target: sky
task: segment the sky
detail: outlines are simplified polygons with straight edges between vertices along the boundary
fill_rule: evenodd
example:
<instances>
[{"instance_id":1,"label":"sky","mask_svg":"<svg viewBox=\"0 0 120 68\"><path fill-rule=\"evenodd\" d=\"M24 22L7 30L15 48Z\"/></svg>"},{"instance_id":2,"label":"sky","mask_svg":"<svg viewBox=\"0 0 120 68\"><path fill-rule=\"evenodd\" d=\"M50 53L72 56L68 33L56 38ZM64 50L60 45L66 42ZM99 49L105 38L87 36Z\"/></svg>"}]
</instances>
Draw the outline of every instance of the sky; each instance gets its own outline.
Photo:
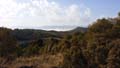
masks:
<instances>
[{"instance_id":1,"label":"sky","mask_svg":"<svg viewBox=\"0 0 120 68\"><path fill-rule=\"evenodd\" d=\"M0 0L0 27L17 28L37 28L45 26L62 26L66 27L70 26L69 29L72 26L77 26L86 27L94 22L96 19L106 17L113 17L117 16L117 14L120 10L119 4L120 6L120 0Z\"/></svg>"}]
</instances>

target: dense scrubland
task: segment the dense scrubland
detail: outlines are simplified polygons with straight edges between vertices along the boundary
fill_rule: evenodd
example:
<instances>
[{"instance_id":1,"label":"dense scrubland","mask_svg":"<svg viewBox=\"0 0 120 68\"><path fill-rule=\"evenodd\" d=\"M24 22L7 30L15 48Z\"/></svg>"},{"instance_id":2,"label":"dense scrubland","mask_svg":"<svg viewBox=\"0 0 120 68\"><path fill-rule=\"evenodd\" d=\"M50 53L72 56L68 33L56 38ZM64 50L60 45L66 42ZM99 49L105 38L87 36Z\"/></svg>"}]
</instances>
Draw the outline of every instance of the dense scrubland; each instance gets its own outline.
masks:
<instances>
[{"instance_id":1,"label":"dense scrubland","mask_svg":"<svg viewBox=\"0 0 120 68\"><path fill-rule=\"evenodd\" d=\"M16 29L14 30L2 27L0 29L0 68L120 68L120 15L119 13L118 17L112 18L107 18L99 19L92 24L93 25L88 26L88 28L83 28L79 27L73 30L67 31L46 31L42 30L24 29Z\"/></svg>"}]
</instances>

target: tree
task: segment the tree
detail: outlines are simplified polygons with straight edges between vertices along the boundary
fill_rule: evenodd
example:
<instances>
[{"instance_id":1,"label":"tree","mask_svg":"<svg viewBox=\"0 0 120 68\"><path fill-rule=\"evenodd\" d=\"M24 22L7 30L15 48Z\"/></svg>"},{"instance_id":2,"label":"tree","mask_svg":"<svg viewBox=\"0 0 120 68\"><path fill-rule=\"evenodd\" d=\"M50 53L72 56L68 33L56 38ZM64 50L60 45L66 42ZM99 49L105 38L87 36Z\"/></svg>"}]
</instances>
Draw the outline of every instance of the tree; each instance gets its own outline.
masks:
<instances>
[{"instance_id":1,"label":"tree","mask_svg":"<svg viewBox=\"0 0 120 68\"><path fill-rule=\"evenodd\" d=\"M4 28L0 28L0 56L5 57L15 56L16 54L16 50L18 46L17 47L17 43L14 37L12 36L11 31L10 29Z\"/></svg>"},{"instance_id":2,"label":"tree","mask_svg":"<svg viewBox=\"0 0 120 68\"><path fill-rule=\"evenodd\" d=\"M39 48L38 44L31 44L26 48L24 48L24 52L23 55L26 56L31 56L39 54L40 46Z\"/></svg>"},{"instance_id":3,"label":"tree","mask_svg":"<svg viewBox=\"0 0 120 68\"><path fill-rule=\"evenodd\" d=\"M103 33L109 31L110 29L113 25L110 21L104 18L102 19L98 19L93 25L89 27L88 31L95 33Z\"/></svg>"},{"instance_id":4,"label":"tree","mask_svg":"<svg viewBox=\"0 0 120 68\"><path fill-rule=\"evenodd\" d=\"M110 68L120 68L120 39L116 39L118 40L115 40L110 43L111 47L110 51L109 51L107 60L108 62L107 67Z\"/></svg>"},{"instance_id":5,"label":"tree","mask_svg":"<svg viewBox=\"0 0 120 68\"><path fill-rule=\"evenodd\" d=\"M63 53L64 55L64 60L62 66L62 68L87 68L87 61L83 55L81 48L76 46L71 47L68 51L67 51Z\"/></svg>"},{"instance_id":6,"label":"tree","mask_svg":"<svg viewBox=\"0 0 120 68\"><path fill-rule=\"evenodd\" d=\"M119 18L120 16L120 11L118 14Z\"/></svg>"}]
</instances>

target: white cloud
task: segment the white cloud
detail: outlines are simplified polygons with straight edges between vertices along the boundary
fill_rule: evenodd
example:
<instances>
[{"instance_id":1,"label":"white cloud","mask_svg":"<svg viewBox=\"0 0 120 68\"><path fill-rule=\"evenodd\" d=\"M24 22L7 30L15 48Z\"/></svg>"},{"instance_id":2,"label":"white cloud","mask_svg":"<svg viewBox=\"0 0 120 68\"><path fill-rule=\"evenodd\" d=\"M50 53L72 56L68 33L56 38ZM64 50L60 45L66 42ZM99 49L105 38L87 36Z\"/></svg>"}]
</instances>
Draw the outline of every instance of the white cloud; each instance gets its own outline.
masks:
<instances>
[{"instance_id":1,"label":"white cloud","mask_svg":"<svg viewBox=\"0 0 120 68\"><path fill-rule=\"evenodd\" d=\"M61 6L60 4L53 1L54 2L50 2L47 0L30 0L27 2L21 2L23 3L18 2L15 0L0 0L0 22L1 26L5 26L9 27L16 26L22 26L26 27L31 26L36 26L53 25L86 25L86 22L89 22L91 13L89 8L85 7L86 6L82 7L80 5L72 4L69 6Z\"/></svg>"}]
</instances>

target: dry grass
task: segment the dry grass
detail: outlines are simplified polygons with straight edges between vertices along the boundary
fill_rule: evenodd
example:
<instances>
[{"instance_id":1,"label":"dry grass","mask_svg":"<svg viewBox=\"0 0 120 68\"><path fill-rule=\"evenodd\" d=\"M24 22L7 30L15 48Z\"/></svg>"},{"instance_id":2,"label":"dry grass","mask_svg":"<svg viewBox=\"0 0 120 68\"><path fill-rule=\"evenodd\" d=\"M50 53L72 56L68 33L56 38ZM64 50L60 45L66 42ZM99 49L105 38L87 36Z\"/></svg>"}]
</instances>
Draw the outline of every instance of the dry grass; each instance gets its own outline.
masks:
<instances>
[{"instance_id":1,"label":"dry grass","mask_svg":"<svg viewBox=\"0 0 120 68\"><path fill-rule=\"evenodd\" d=\"M63 61L63 55L62 54L59 54L55 55L43 55L39 56L27 57L22 57L15 59L17 60L12 61L12 63L10 64L5 64L1 66L5 66L4 65L8 68L19 68L23 66L26 66L34 68L53 68L59 66ZM4 61L2 57L2 60L0 57L0 61Z\"/></svg>"}]
</instances>

